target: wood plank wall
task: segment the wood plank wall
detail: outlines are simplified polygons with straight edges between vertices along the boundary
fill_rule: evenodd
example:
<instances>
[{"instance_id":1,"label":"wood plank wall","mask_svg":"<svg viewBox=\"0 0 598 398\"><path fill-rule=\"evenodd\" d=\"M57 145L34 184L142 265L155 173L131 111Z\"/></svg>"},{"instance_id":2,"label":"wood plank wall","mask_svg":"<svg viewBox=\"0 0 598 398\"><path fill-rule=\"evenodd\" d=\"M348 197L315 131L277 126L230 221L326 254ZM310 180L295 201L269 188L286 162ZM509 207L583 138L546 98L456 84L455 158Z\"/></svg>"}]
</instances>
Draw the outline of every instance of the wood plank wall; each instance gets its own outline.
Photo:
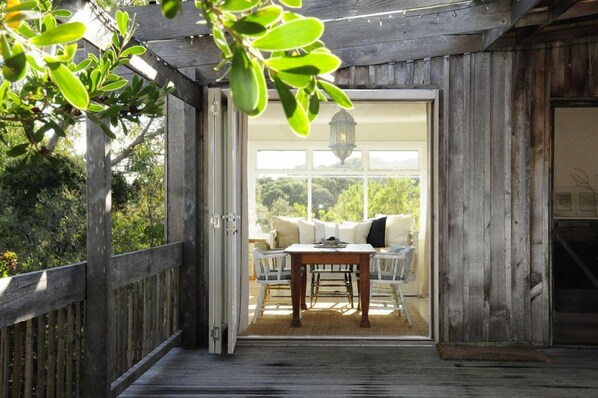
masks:
<instances>
[{"instance_id":1,"label":"wood plank wall","mask_svg":"<svg viewBox=\"0 0 598 398\"><path fill-rule=\"evenodd\" d=\"M550 213L551 137L552 131L551 98L598 98L598 42L567 46L561 43L546 47L508 52L490 52L430 58L376 66L347 68L338 72L337 83L344 88L429 88L441 90L439 167L440 171L440 298L440 342L516 342L546 344L550 343Z\"/></svg>"}]
</instances>

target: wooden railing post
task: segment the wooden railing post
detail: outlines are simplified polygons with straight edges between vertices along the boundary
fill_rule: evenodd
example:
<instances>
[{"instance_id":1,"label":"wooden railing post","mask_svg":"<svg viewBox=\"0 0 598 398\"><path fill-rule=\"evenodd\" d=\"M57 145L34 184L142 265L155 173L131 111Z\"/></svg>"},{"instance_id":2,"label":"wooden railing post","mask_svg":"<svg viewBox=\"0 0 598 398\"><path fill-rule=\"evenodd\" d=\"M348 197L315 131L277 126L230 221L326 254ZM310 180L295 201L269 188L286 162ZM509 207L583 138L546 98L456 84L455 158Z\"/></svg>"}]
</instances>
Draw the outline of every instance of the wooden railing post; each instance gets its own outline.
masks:
<instances>
[{"instance_id":1,"label":"wooden railing post","mask_svg":"<svg viewBox=\"0 0 598 398\"><path fill-rule=\"evenodd\" d=\"M110 298L111 280L110 266L111 260L111 148L110 140L97 125L87 120L87 181L86 185L87 197L87 259L86 282L87 289L86 300L85 360L82 395L92 397L105 397L110 396L111 379L113 363L113 345L110 340L112 306Z\"/></svg>"},{"instance_id":2,"label":"wooden railing post","mask_svg":"<svg viewBox=\"0 0 598 398\"><path fill-rule=\"evenodd\" d=\"M166 156L166 230L167 242L183 241L183 263L179 273L179 287L180 293L179 316L180 328L183 332L181 345L185 348L193 348L197 346L202 333L199 318L199 268L200 260L199 245L200 221L198 217L198 170L202 165L199 160L199 151L196 131L199 113L195 108L170 95L167 101Z\"/></svg>"}]
</instances>

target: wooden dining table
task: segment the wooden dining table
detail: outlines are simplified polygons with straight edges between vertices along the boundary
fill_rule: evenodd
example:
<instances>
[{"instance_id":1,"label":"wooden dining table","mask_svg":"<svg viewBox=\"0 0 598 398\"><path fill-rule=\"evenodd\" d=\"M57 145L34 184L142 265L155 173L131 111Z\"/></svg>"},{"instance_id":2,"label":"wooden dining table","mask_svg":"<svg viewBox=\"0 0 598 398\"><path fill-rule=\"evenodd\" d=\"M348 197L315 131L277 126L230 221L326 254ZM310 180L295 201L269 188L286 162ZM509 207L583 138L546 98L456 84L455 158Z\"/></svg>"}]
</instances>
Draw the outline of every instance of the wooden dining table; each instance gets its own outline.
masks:
<instances>
[{"instance_id":1,"label":"wooden dining table","mask_svg":"<svg viewBox=\"0 0 598 398\"><path fill-rule=\"evenodd\" d=\"M293 313L292 326L297 327L301 327L300 311L308 309L305 302L306 290L306 266L314 264L336 264L357 265L360 271L359 282L362 317L360 323L361 327L370 327L368 315L369 311L370 291L370 256L376 253L375 249L369 244L348 244L344 247L332 248L323 248L313 244L294 244L285 249L285 252L291 256L291 290ZM304 272L300 272L303 268Z\"/></svg>"}]
</instances>

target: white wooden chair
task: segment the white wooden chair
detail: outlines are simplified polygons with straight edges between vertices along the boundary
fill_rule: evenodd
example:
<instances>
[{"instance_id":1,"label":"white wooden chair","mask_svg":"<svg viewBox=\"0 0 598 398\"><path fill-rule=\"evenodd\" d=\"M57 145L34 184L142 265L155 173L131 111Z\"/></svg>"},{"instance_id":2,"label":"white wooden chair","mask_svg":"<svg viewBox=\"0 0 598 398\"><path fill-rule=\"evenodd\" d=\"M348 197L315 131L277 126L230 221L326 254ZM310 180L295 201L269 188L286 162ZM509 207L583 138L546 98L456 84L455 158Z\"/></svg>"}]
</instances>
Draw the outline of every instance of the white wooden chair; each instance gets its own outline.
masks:
<instances>
[{"instance_id":1,"label":"white wooden chair","mask_svg":"<svg viewBox=\"0 0 598 398\"><path fill-rule=\"evenodd\" d=\"M415 275L410 269L414 247L405 247L395 252L383 253L378 253L371 257L370 272L370 303L374 295L374 289L377 287L384 287L390 290L393 298L394 306L389 308L399 311L403 311L410 327L412 326L411 316L401 288L403 284L415 279Z\"/></svg>"},{"instance_id":2,"label":"white wooden chair","mask_svg":"<svg viewBox=\"0 0 598 398\"><path fill-rule=\"evenodd\" d=\"M252 252L256 276L256 281L260 286L260 290L254 315L251 323L255 323L263 312L265 307L264 303L270 287L276 286L279 287L286 287L290 288L291 278L291 266L287 264L287 256L283 250L279 250L265 251L255 247Z\"/></svg>"}]
</instances>

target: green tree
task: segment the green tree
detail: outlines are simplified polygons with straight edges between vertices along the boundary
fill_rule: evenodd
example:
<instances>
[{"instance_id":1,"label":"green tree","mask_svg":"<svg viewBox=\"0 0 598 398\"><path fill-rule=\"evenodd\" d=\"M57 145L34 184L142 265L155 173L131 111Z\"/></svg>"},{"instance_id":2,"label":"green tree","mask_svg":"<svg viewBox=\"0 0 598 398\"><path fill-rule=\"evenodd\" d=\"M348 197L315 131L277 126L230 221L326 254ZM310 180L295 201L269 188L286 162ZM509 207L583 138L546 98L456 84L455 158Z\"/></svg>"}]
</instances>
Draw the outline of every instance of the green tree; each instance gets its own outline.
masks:
<instances>
[{"instance_id":1,"label":"green tree","mask_svg":"<svg viewBox=\"0 0 598 398\"><path fill-rule=\"evenodd\" d=\"M416 225L419 223L420 211L420 188L419 179L415 178L382 178L370 180L368 186L368 216L373 217L377 214L414 214Z\"/></svg>"}]
</instances>

